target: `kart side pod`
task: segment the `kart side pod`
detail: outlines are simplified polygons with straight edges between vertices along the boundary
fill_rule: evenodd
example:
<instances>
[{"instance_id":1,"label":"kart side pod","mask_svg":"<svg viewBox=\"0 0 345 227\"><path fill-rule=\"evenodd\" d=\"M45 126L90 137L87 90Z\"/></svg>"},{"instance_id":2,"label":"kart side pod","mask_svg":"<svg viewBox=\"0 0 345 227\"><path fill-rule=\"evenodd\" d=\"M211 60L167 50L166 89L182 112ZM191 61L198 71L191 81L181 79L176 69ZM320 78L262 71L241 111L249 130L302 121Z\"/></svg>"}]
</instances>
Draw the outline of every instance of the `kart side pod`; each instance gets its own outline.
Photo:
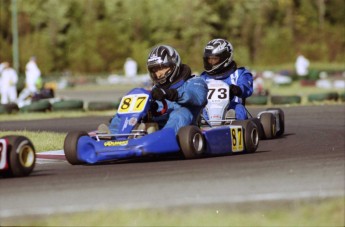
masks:
<instances>
[{"instance_id":1,"label":"kart side pod","mask_svg":"<svg viewBox=\"0 0 345 227\"><path fill-rule=\"evenodd\" d=\"M259 136L257 127L255 123L251 120L239 121L234 121L229 125L207 128L209 129L205 129L203 133L207 142L207 148L205 153L211 155L222 155L227 154L244 152L249 153L253 153L257 150L259 143Z\"/></svg>"}]
</instances>

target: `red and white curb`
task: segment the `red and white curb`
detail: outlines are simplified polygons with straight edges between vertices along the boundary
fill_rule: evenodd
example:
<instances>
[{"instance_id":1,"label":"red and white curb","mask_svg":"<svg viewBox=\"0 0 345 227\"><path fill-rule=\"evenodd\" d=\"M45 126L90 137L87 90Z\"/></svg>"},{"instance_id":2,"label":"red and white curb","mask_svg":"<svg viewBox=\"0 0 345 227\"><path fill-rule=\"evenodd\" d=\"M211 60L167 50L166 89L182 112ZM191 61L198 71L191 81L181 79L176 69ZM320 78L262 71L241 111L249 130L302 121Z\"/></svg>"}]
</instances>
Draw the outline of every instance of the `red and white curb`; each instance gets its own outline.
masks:
<instances>
[{"instance_id":1,"label":"red and white curb","mask_svg":"<svg viewBox=\"0 0 345 227\"><path fill-rule=\"evenodd\" d=\"M57 151L52 151L40 152L36 153L36 163L44 163L58 161L66 161L65 155L63 150L55 150Z\"/></svg>"}]
</instances>

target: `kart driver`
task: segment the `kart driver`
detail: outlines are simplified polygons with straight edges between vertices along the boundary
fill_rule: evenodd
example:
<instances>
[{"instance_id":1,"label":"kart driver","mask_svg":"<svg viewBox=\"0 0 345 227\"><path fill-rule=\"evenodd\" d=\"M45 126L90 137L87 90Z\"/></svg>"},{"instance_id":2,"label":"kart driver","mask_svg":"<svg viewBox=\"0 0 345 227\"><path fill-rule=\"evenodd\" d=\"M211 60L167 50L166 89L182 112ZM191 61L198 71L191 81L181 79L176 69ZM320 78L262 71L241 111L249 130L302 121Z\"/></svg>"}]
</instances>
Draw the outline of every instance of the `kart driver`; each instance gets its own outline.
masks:
<instances>
[{"instance_id":1,"label":"kart driver","mask_svg":"<svg viewBox=\"0 0 345 227\"><path fill-rule=\"evenodd\" d=\"M161 101L164 99L167 101L168 107L167 113L153 118L154 121L158 123L160 129L163 128L173 128L176 134L181 127L193 124L197 126L197 119L207 102L207 96L208 90L207 85L204 80L191 74L191 70L189 66L181 63L181 59L177 51L169 45L160 45L153 48L148 57L147 64L147 68L154 85L151 92L153 100ZM110 133L117 133L117 127L119 123L119 118L115 116L112 120L109 127Z\"/></svg>"},{"instance_id":2,"label":"kart driver","mask_svg":"<svg viewBox=\"0 0 345 227\"><path fill-rule=\"evenodd\" d=\"M237 67L236 63L233 59L233 48L230 42L224 39L214 39L208 42L204 50L203 58L204 66L205 71L200 75L206 82L213 79L217 80L221 80L228 84L230 92L230 97L228 97L230 104L228 107L228 110L235 110L235 116L237 120L244 120L248 118L244 104L244 99L252 95L253 91L253 77L250 71L249 71L243 67ZM208 120L206 112L204 108L203 116Z\"/></svg>"}]
</instances>

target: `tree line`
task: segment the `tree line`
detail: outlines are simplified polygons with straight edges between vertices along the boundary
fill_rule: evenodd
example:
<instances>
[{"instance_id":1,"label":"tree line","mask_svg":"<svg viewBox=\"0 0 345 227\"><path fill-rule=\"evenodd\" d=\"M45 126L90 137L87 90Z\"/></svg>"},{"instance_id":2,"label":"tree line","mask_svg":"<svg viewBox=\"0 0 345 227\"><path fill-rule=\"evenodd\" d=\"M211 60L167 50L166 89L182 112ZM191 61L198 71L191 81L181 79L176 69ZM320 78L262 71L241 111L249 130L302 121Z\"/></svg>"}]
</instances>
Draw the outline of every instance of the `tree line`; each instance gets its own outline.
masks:
<instances>
[{"instance_id":1,"label":"tree line","mask_svg":"<svg viewBox=\"0 0 345 227\"><path fill-rule=\"evenodd\" d=\"M251 66L257 65L268 66L293 62L299 50L312 61L323 62L344 62L345 54L344 24L345 20L345 0L339 0L187 0L41 0L16 0L19 41L19 52L20 72L24 71L25 64L32 54L36 57L43 74L68 71L75 73L93 74L98 73L121 72L126 58L131 57L138 62L140 73L146 73L146 59L151 48L158 44L169 44L178 50L184 63L188 63L196 71L201 71L203 50L207 42L214 38L225 38L234 45L234 58L240 65ZM13 37L11 12L13 0L0 0L0 61L12 61L12 54Z\"/></svg>"}]
</instances>

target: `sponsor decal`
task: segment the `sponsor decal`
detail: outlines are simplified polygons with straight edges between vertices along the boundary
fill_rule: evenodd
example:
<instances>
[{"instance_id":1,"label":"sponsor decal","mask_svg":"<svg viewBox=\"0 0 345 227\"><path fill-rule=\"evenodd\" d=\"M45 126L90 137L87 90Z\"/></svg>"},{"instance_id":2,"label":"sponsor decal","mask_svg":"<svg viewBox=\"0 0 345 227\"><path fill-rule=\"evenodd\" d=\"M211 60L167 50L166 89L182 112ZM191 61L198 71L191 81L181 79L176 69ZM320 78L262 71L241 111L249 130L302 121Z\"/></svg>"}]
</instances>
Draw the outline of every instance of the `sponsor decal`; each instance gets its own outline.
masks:
<instances>
[{"instance_id":1,"label":"sponsor decal","mask_svg":"<svg viewBox=\"0 0 345 227\"><path fill-rule=\"evenodd\" d=\"M129 119L129 125L134 126L137 122L138 121L137 118L133 117Z\"/></svg>"},{"instance_id":2,"label":"sponsor decal","mask_svg":"<svg viewBox=\"0 0 345 227\"><path fill-rule=\"evenodd\" d=\"M125 141L108 141L104 143L104 146L124 146L128 144L128 140L123 140Z\"/></svg>"}]
</instances>

